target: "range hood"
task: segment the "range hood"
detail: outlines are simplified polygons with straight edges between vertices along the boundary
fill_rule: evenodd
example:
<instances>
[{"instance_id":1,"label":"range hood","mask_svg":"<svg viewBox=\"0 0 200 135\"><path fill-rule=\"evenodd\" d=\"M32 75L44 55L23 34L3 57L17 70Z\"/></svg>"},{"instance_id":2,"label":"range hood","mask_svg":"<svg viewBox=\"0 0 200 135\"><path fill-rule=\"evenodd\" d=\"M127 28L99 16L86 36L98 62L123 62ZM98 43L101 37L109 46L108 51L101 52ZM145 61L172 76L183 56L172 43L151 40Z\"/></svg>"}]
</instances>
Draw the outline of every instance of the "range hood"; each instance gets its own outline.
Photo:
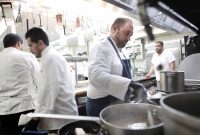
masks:
<instances>
[{"instance_id":1,"label":"range hood","mask_svg":"<svg viewBox=\"0 0 200 135\"><path fill-rule=\"evenodd\" d=\"M162 29L168 31L179 33L191 32L191 30L183 25L177 21L162 13L160 11L153 7L147 7L147 14L149 18L152 25L154 26ZM128 11L132 13L135 18L136 19L140 20L139 15L137 5L138 0L103 0L105 1L123 9ZM169 9L167 10L171 10L172 9ZM170 11L172 12L174 11Z\"/></svg>"}]
</instances>

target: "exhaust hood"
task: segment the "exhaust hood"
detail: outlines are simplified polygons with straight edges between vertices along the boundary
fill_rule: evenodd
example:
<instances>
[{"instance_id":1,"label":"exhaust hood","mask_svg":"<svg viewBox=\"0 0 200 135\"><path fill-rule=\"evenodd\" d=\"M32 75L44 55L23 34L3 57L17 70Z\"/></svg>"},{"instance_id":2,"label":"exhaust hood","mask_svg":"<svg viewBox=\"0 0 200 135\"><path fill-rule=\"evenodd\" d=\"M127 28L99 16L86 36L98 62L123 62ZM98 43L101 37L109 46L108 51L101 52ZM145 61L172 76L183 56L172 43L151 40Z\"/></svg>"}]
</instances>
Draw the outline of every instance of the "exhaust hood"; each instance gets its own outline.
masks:
<instances>
[{"instance_id":1,"label":"exhaust hood","mask_svg":"<svg viewBox=\"0 0 200 135\"><path fill-rule=\"evenodd\" d=\"M191 30L186 27L175 20L164 14L160 12L160 11L153 7L147 7L147 14L150 20L152 25L156 27L160 28L164 30L178 33L191 32ZM128 11L132 13L135 18L139 20L139 15L137 5L137 1L139 0L103 0L105 1L123 9ZM168 10L172 10L171 9L168 8ZM170 11L172 12L174 11Z\"/></svg>"}]
</instances>

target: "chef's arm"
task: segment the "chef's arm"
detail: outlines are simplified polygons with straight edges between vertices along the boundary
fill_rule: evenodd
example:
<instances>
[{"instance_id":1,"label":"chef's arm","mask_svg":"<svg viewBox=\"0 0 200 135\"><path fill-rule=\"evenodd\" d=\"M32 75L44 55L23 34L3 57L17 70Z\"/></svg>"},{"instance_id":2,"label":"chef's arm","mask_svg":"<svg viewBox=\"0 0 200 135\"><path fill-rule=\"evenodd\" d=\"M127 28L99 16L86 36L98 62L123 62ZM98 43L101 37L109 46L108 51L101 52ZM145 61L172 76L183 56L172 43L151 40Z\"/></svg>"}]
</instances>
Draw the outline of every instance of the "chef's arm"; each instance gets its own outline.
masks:
<instances>
[{"instance_id":1,"label":"chef's arm","mask_svg":"<svg viewBox=\"0 0 200 135\"><path fill-rule=\"evenodd\" d=\"M31 55L29 59L30 61L30 65L31 63L32 69L33 69L31 75L32 73L32 77L34 82L33 82L36 87L38 86L38 81L39 77L40 67L39 63L35 57L36 56Z\"/></svg>"},{"instance_id":2,"label":"chef's arm","mask_svg":"<svg viewBox=\"0 0 200 135\"><path fill-rule=\"evenodd\" d=\"M89 75L90 81L91 84L101 90L103 91L101 92L107 93L121 100L124 100L124 98L127 92L129 85L131 81L130 79L116 75L109 74L107 70L106 72L106 69L93 67L92 69L88 68L90 69Z\"/></svg>"},{"instance_id":3,"label":"chef's arm","mask_svg":"<svg viewBox=\"0 0 200 135\"><path fill-rule=\"evenodd\" d=\"M107 59L110 55L110 50L109 50L106 48L99 47L99 45L94 46L97 47L98 47L91 51L88 63L88 74L91 85L97 89L101 90L102 92L115 97L121 100L124 100L124 98L127 92L127 90L131 81L132 80L118 75L112 74L111 68L112 64L111 66L112 61Z\"/></svg>"},{"instance_id":4,"label":"chef's arm","mask_svg":"<svg viewBox=\"0 0 200 135\"><path fill-rule=\"evenodd\" d=\"M175 61L173 61L169 63L170 72L171 71L175 71Z\"/></svg>"},{"instance_id":5,"label":"chef's arm","mask_svg":"<svg viewBox=\"0 0 200 135\"><path fill-rule=\"evenodd\" d=\"M52 60L47 62L46 65L43 65L43 68L49 70L43 70L42 75L41 75L43 78L40 89L38 89L37 94L37 105L35 111L37 113L52 113L58 93L62 84L60 81L61 80L61 76L63 76L64 75L60 72L59 67L62 67L58 65L58 62L50 62L56 59L52 59Z\"/></svg>"},{"instance_id":6,"label":"chef's arm","mask_svg":"<svg viewBox=\"0 0 200 135\"><path fill-rule=\"evenodd\" d=\"M146 76L147 79L150 78L151 74L155 73L154 72L154 65L152 64L148 73Z\"/></svg>"}]
</instances>

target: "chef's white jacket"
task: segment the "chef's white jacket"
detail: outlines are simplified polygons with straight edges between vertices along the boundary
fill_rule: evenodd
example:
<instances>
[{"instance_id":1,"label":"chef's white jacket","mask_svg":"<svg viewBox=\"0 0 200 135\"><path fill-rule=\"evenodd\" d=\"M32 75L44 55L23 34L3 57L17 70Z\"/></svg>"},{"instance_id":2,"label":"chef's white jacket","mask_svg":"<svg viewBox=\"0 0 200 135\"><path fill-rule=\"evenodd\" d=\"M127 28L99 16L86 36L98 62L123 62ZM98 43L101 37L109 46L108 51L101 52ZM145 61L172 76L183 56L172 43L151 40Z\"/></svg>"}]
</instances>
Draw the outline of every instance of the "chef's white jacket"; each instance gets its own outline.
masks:
<instances>
[{"instance_id":1,"label":"chef's white jacket","mask_svg":"<svg viewBox=\"0 0 200 135\"><path fill-rule=\"evenodd\" d=\"M40 68L41 66L40 75L38 89L38 94L37 92L38 97L37 104L35 112L38 113L58 114L71 115L78 115L78 111L76 102L75 101L75 95L74 88L72 84L71 76L69 67L64 57L59 55L51 46L49 46L43 50L41 59L40 60ZM58 119L60 120L53 119L49 119L41 118L39 124L39 129L48 130L52 130L57 129L64 124L71 122L70 120L66 120Z\"/></svg>"},{"instance_id":2,"label":"chef's white jacket","mask_svg":"<svg viewBox=\"0 0 200 135\"><path fill-rule=\"evenodd\" d=\"M108 40L109 39L105 39L100 41L91 48L90 53L90 55L88 61L88 76L90 81L89 84L88 88L87 95L89 98L94 99L101 98L106 96L111 95L119 99L124 100L126 94L128 89L128 87L131 81L132 80L121 76L123 75L122 74L123 67L118 56L114 49L112 45ZM115 43L113 40L113 42L117 49L117 47Z\"/></svg>"},{"instance_id":3,"label":"chef's white jacket","mask_svg":"<svg viewBox=\"0 0 200 135\"><path fill-rule=\"evenodd\" d=\"M167 50L164 50L159 56L158 53L155 53L152 58L151 62L154 66L154 70L157 82L158 81L160 81L160 71L156 68L160 65L164 66L163 67L162 71L168 71L170 70L169 67L170 69L169 64L174 61L175 61L175 58L173 54L171 54L173 53Z\"/></svg>"},{"instance_id":4,"label":"chef's white jacket","mask_svg":"<svg viewBox=\"0 0 200 135\"><path fill-rule=\"evenodd\" d=\"M17 49L13 47L8 47L3 50L0 54L0 115L3 115L12 114L25 111L30 110L35 108L36 94L36 87L38 78L39 70L39 64L37 60L34 55L27 52L24 52Z\"/></svg>"}]
</instances>

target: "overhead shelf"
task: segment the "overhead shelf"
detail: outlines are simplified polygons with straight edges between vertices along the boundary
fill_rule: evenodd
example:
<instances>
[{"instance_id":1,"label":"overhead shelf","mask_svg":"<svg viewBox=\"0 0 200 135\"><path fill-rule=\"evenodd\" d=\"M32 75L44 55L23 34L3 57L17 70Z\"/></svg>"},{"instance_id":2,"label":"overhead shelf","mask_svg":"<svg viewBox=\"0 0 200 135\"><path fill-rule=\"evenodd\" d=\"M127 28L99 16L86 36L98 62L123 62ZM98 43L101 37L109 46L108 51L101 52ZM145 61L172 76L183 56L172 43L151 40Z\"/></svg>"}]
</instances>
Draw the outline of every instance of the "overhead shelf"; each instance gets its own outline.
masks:
<instances>
[{"instance_id":1,"label":"overhead shelf","mask_svg":"<svg viewBox=\"0 0 200 135\"><path fill-rule=\"evenodd\" d=\"M89 59L86 57L73 57L65 56L65 59L69 62L78 62L87 61Z\"/></svg>"}]
</instances>

